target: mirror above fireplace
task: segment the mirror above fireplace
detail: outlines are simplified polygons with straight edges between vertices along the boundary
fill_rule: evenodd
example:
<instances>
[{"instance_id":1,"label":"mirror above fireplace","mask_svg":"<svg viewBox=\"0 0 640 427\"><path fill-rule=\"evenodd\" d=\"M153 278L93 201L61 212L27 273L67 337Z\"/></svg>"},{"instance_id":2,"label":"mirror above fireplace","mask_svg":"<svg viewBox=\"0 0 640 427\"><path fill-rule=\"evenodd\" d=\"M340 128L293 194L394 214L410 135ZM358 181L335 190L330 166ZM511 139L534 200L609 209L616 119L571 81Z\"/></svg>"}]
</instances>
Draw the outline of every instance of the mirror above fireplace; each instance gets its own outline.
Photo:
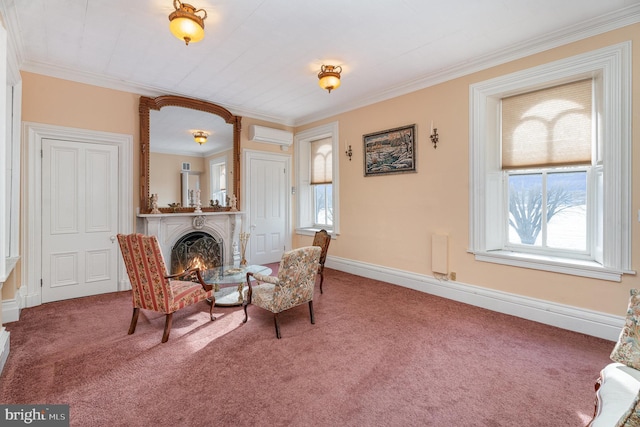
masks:
<instances>
[{"instance_id":1,"label":"mirror above fireplace","mask_svg":"<svg viewBox=\"0 0 640 427\"><path fill-rule=\"evenodd\" d=\"M197 189L202 189L201 202L203 211L225 211L231 209L225 199L234 195L236 200L236 207L240 210L240 160L239 156L241 117L233 115L223 107L205 101L177 96L167 95L154 98L141 97L139 104L140 126L140 213L147 213L151 211L150 194L157 193L160 200L158 207L162 213L184 212L194 212L194 206L184 206L183 193L196 190L182 185L185 173L200 176ZM200 130L208 133L208 141L200 146L194 139L193 133ZM180 203L180 207L168 207L169 202ZM218 202L213 206L209 206L214 197ZM221 179L216 183L215 173ZM166 164L178 164L169 168Z\"/></svg>"}]
</instances>

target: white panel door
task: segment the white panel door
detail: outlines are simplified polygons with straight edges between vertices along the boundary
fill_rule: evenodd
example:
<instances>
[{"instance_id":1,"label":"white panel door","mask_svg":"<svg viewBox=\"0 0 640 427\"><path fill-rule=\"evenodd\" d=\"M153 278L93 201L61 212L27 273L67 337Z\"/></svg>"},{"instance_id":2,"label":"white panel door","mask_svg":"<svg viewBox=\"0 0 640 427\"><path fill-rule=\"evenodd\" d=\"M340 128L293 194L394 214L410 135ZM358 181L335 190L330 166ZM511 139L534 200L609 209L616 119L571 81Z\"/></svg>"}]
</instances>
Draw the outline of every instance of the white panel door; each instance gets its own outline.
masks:
<instances>
[{"instance_id":1,"label":"white panel door","mask_svg":"<svg viewBox=\"0 0 640 427\"><path fill-rule=\"evenodd\" d=\"M249 161L250 181L249 222L250 220L249 262L253 264L263 264L280 261L287 245L288 209L287 199L288 191L288 185L287 160L280 158L257 158L251 157Z\"/></svg>"},{"instance_id":2,"label":"white panel door","mask_svg":"<svg viewBox=\"0 0 640 427\"><path fill-rule=\"evenodd\" d=\"M42 139L42 303L117 291L117 244L114 239L117 232L118 210L118 147L113 145Z\"/></svg>"}]
</instances>

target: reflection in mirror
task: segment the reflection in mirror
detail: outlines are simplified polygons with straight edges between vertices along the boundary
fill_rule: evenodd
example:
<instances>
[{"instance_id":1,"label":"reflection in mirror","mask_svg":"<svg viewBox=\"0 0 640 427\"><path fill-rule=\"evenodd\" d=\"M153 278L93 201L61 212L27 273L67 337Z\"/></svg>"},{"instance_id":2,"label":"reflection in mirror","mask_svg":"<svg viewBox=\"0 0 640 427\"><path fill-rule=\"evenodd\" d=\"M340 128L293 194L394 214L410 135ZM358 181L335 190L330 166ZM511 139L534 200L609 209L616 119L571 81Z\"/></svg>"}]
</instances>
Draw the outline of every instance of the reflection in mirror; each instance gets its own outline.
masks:
<instances>
[{"instance_id":1,"label":"reflection in mirror","mask_svg":"<svg viewBox=\"0 0 640 427\"><path fill-rule=\"evenodd\" d=\"M204 210L229 210L229 198L235 194L239 207L238 182L240 117L234 116L221 107L202 101L172 96L154 98L140 97L141 136L141 165L143 173L147 171L146 178L142 176L147 191L141 191L141 205L143 212L149 212L149 194L158 194L158 205L163 212L176 212L177 205L182 212L192 211L195 205L196 192L199 190L201 204ZM194 136L197 131L206 134L206 141L198 144ZM147 119L148 128L144 126Z\"/></svg>"},{"instance_id":2,"label":"reflection in mirror","mask_svg":"<svg viewBox=\"0 0 640 427\"><path fill-rule=\"evenodd\" d=\"M233 151L233 127L227 124L221 117L205 112L179 107L168 106L156 111L150 111L150 141L149 190L151 194L158 194L158 206L163 207L180 202L182 207L194 207L194 192L199 188L202 207L210 206L210 200L218 201L219 206L227 207L226 198L221 197L220 188L211 188L211 177L210 160L216 158L226 165L231 163ZM197 132L204 132L207 136L207 141L199 145L192 135ZM227 182L227 171L233 174L232 168L225 168L224 182Z\"/></svg>"},{"instance_id":3,"label":"reflection in mirror","mask_svg":"<svg viewBox=\"0 0 640 427\"><path fill-rule=\"evenodd\" d=\"M183 170L181 173L181 206L186 207L196 207L196 191L200 190L200 173L196 173Z\"/></svg>"}]
</instances>

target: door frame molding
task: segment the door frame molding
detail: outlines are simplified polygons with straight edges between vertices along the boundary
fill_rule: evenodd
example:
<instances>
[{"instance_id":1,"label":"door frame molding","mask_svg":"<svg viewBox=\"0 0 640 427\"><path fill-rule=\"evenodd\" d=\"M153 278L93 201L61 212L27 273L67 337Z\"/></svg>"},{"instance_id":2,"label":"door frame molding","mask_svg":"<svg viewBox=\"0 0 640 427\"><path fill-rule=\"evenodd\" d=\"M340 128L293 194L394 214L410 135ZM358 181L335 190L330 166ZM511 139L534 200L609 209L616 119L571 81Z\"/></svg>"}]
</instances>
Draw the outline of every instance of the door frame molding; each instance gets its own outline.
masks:
<instances>
[{"instance_id":1,"label":"door frame molding","mask_svg":"<svg viewBox=\"0 0 640 427\"><path fill-rule=\"evenodd\" d=\"M243 163L244 171L243 179L241 181L243 186L242 191L244 195L242 202L245 215L243 231L250 231L252 222L250 205L251 201L251 173L250 166L252 160L261 160L284 161L286 165L285 181L289 185L286 187L291 187L291 172L292 156L287 154L281 154L248 149L243 149L243 155L244 159ZM291 219L292 215L291 204L291 192L285 187L285 210L286 214L285 227L285 239L288 250L292 249L292 240Z\"/></svg>"},{"instance_id":2,"label":"door frame molding","mask_svg":"<svg viewBox=\"0 0 640 427\"><path fill-rule=\"evenodd\" d=\"M21 204L25 224L22 229L23 254L21 268L23 283L21 289L21 307L30 307L42 304L42 297L40 281L42 274L41 230L42 216L41 195L42 161L41 152L43 139L53 139L66 140L83 143L113 145L118 147L119 189L118 233L130 233L133 225L132 179L133 135L113 133L29 122L23 122L22 135L24 148L25 167L22 178L25 192ZM117 265L117 282L118 290L127 289L123 261L118 256ZM26 283L26 295L22 289Z\"/></svg>"}]
</instances>

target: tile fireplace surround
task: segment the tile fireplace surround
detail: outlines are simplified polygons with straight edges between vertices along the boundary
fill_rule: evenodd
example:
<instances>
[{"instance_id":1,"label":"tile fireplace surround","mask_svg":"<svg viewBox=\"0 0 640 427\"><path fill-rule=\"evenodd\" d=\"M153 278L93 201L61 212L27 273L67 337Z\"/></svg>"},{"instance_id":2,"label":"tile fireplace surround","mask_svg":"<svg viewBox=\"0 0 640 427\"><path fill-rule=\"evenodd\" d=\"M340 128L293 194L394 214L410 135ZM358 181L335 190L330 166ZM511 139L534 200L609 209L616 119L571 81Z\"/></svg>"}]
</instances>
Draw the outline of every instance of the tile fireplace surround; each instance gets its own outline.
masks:
<instances>
[{"instance_id":1,"label":"tile fireplace surround","mask_svg":"<svg viewBox=\"0 0 640 427\"><path fill-rule=\"evenodd\" d=\"M165 261L169 266L171 261L171 250L175 243L183 236L194 231L203 231L221 239L223 243L223 258L225 264L240 262L239 245L239 234L242 230L242 220L244 216L244 212L227 212L178 213L156 214L138 214L137 227L137 232L157 236Z\"/></svg>"}]
</instances>

